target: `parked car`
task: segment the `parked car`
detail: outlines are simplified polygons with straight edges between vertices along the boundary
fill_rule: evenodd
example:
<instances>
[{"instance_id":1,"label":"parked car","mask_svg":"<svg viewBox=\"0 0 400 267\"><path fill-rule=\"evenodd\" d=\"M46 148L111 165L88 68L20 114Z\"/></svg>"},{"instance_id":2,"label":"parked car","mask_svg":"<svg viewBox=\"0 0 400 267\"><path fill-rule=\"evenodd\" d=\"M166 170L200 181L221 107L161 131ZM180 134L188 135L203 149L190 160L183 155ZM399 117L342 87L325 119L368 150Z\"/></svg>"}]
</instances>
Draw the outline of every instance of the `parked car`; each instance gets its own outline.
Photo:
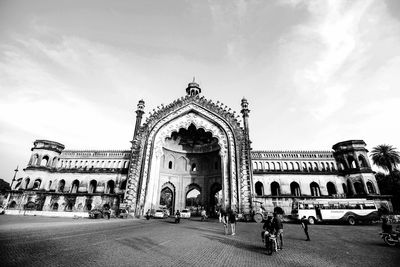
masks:
<instances>
[{"instance_id":1,"label":"parked car","mask_svg":"<svg viewBox=\"0 0 400 267\"><path fill-rule=\"evenodd\" d=\"M94 210L90 210L89 213L89 218L94 219L103 218L103 214L102 210L98 209L92 209Z\"/></svg>"},{"instance_id":2,"label":"parked car","mask_svg":"<svg viewBox=\"0 0 400 267\"><path fill-rule=\"evenodd\" d=\"M165 214L163 210L156 210L153 216L155 218L164 218L165 216Z\"/></svg>"},{"instance_id":3,"label":"parked car","mask_svg":"<svg viewBox=\"0 0 400 267\"><path fill-rule=\"evenodd\" d=\"M181 214L181 218L189 218L191 217L191 213L190 210L186 209L184 209L179 213Z\"/></svg>"}]
</instances>

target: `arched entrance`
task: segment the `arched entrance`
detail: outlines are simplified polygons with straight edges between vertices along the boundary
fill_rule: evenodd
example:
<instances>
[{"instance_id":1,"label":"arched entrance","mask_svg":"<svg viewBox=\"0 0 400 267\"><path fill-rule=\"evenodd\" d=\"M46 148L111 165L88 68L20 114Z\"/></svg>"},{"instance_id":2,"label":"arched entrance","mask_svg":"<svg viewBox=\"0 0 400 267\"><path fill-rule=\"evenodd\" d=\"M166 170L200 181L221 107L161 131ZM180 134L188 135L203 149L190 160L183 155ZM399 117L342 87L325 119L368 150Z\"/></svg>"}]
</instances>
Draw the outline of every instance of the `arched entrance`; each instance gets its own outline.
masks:
<instances>
[{"instance_id":1,"label":"arched entrance","mask_svg":"<svg viewBox=\"0 0 400 267\"><path fill-rule=\"evenodd\" d=\"M164 184L160 193L159 207L152 207L155 208L163 208L169 210L170 214L173 214L175 210L174 208L175 204L175 199L174 194L175 196L175 188L172 184L168 183L166 184Z\"/></svg>"}]
</instances>

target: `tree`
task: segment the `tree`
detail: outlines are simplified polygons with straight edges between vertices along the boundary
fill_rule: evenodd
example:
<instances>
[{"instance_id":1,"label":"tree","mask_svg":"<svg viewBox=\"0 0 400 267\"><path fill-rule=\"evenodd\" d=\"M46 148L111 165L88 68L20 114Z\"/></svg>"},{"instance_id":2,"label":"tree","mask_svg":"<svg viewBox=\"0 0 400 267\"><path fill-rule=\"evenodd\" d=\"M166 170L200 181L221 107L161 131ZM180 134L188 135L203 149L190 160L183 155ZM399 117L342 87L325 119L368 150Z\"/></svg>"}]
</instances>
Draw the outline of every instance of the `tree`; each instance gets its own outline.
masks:
<instances>
[{"instance_id":1,"label":"tree","mask_svg":"<svg viewBox=\"0 0 400 267\"><path fill-rule=\"evenodd\" d=\"M393 146L384 144L373 148L372 153L372 160L374 164L380 167L386 171L388 171L390 176L393 176L393 172L397 169L397 164L400 164L400 155L398 151Z\"/></svg>"}]
</instances>

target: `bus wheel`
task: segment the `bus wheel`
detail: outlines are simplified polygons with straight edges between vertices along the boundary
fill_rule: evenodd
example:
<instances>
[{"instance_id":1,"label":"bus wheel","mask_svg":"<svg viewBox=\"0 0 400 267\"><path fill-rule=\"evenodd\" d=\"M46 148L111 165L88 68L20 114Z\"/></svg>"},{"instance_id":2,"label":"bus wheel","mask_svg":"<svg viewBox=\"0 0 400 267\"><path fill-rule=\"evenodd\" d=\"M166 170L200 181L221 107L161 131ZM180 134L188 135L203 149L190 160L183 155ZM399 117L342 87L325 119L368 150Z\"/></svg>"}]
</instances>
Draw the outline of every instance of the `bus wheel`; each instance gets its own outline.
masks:
<instances>
[{"instance_id":1,"label":"bus wheel","mask_svg":"<svg viewBox=\"0 0 400 267\"><path fill-rule=\"evenodd\" d=\"M356 221L355 221L354 217L348 217L348 221L349 225L355 225Z\"/></svg>"},{"instance_id":2,"label":"bus wheel","mask_svg":"<svg viewBox=\"0 0 400 267\"><path fill-rule=\"evenodd\" d=\"M262 214L258 213L256 213L253 218L254 219L256 223L261 223L263 221L263 217Z\"/></svg>"},{"instance_id":3,"label":"bus wheel","mask_svg":"<svg viewBox=\"0 0 400 267\"><path fill-rule=\"evenodd\" d=\"M315 224L315 218L311 216L308 218L309 225L310 223L311 225Z\"/></svg>"}]
</instances>

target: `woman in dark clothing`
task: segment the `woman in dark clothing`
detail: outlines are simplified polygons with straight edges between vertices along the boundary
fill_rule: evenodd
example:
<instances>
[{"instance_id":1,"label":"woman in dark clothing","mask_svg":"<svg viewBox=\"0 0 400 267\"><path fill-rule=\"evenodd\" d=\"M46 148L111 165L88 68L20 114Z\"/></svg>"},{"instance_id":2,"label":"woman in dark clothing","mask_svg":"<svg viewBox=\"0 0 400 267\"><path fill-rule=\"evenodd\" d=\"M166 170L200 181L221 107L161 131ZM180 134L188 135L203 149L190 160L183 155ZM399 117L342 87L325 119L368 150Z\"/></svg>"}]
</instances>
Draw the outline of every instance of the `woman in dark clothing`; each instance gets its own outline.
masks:
<instances>
[{"instance_id":1,"label":"woman in dark clothing","mask_svg":"<svg viewBox=\"0 0 400 267\"><path fill-rule=\"evenodd\" d=\"M229 213L229 224L231 225L231 229L232 235L235 235L236 233L236 215L230 208Z\"/></svg>"}]
</instances>

